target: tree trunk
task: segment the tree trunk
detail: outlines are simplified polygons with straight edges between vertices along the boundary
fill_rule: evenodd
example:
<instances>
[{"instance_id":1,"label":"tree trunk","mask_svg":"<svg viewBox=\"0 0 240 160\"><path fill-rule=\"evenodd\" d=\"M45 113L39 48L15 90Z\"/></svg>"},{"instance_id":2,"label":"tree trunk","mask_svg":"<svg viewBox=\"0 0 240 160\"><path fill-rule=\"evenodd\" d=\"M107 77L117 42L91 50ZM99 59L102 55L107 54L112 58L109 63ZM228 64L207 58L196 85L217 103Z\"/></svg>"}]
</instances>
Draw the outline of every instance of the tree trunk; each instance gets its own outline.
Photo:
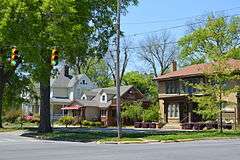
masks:
<instances>
[{"instance_id":1,"label":"tree trunk","mask_svg":"<svg viewBox=\"0 0 240 160\"><path fill-rule=\"evenodd\" d=\"M50 74L47 81L47 83L40 82L40 94L41 98L40 105L40 123L39 127L38 132L45 133L52 132L52 129L50 119Z\"/></svg>"},{"instance_id":2,"label":"tree trunk","mask_svg":"<svg viewBox=\"0 0 240 160\"><path fill-rule=\"evenodd\" d=\"M222 108L220 111L220 133L223 133L223 121Z\"/></svg>"},{"instance_id":3,"label":"tree trunk","mask_svg":"<svg viewBox=\"0 0 240 160\"><path fill-rule=\"evenodd\" d=\"M3 128L2 119L3 105L3 97L5 85L4 78L3 73L4 75L4 70L3 65L0 64L0 128Z\"/></svg>"},{"instance_id":4,"label":"tree trunk","mask_svg":"<svg viewBox=\"0 0 240 160\"><path fill-rule=\"evenodd\" d=\"M3 105L3 96L5 85L4 83L0 82L0 128L3 128L2 119Z\"/></svg>"}]
</instances>

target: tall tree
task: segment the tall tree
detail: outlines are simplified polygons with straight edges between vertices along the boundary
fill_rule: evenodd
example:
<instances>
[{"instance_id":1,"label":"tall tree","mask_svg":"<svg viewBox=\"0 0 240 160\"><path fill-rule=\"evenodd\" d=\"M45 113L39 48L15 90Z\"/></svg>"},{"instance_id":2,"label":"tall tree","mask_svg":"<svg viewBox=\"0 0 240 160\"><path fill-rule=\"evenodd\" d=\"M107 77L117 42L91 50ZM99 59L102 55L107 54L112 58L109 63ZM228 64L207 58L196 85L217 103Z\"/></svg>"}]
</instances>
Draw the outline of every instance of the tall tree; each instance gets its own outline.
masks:
<instances>
[{"instance_id":1,"label":"tall tree","mask_svg":"<svg viewBox=\"0 0 240 160\"><path fill-rule=\"evenodd\" d=\"M0 4L2 15L0 19L0 37L1 44L16 45L24 54L24 59L29 65L29 72L34 79L40 83L40 93L41 97L40 112L40 121L39 132L51 132L50 117L50 80L52 67L50 63L50 58L51 50L55 47L60 49L65 51L60 53L61 57L65 57L68 61L78 59L84 62L86 58L85 53L90 53L86 55L91 55L93 49L107 50L108 40L113 34L113 30L108 31L109 25L112 29L114 25L116 6L116 2L113 0L110 1L100 0L87 1L83 0L44 0L14 1L2 0ZM127 5L137 4L137 0L128 0L124 2L123 8L126 10ZM80 56L75 55L76 51Z\"/></svg>"},{"instance_id":2,"label":"tall tree","mask_svg":"<svg viewBox=\"0 0 240 160\"><path fill-rule=\"evenodd\" d=\"M225 17L215 18L209 17L205 25L201 26L185 36L179 40L179 44L181 48L180 57L190 64L199 62L199 60L206 62L213 62L213 67L204 75L209 83L203 84L195 85L195 87L199 92L203 96L193 96L191 99L199 104L198 110L196 111L206 117L211 117L220 112L220 116L221 132L222 130L222 105L224 101L223 97L228 95L234 92L239 92L239 89L234 87L225 87L230 82L238 81L238 74L235 74L234 68L230 65L233 65L229 59L240 59L239 54L240 50L239 45L240 39L240 35L239 31L240 27L240 21L239 17L233 17L229 19Z\"/></svg>"},{"instance_id":3,"label":"tall tree","mask_svg":"<svg viewBox=\"0 0 240 160\"><path fill-rule=\"evenodd\" d=\"M240 17L234 17L228 18L224 17L216 18L210 16L207 20L206 24L197 28L192 32L186 35L180 39L178 43L181 48L180 54L180 58L186 62L187 64L198 63L213 61L219 60L219 58L235 58L239 59L240 57L238 53L240 52L239 46L240 42L240 35L239 31L240 27Z\"/></svg>"},{"instance_id":4,"label":"tall tree","mask_svg":"<svg viewBox=\"0 0 240 160\"><path fill-rule=\"evenodd\" d=\"M123 77L123 84L126 85L132 85L134 86L142 92L145 96L147 98L152 102L154 103L157 102L158 98L157 96L158 94L158 90L156 86L156 85L152 79L153 75L151 74L146 74L140 73L136 71L130 71L132 72L127 72Z\"/></svg>"},{"instance_id":5,"label":"tall tree","mask_svg":"<svg viewBox=\"0 0 240 160\"><path fill-rule=\"evenodd\" d=\"M176 57L178 53L178 49L177 45L169 32L165 31L158 35L151 36L145 39L144 41L140 42L140 45L141 49L138 54L139 54L140 59L141 59L145 62L151 66L149 67L153 70L154 76L155 77L156 77L160 74L161 75L167 72L172 62Z\"/></svg>"},{"instance_id":6,"label":"tall tree","mask_svg":"<svg viewBox=\"0 0 240 160\"><path fill-rule=\"evenodd\" d=\"M129 62L129 58L131 51L130 46L131 48L131 41L129 40L124 39L123 42L124 42L122 48L121 52L120 53L120 76L120 85L122 82L122 80L128 64ZM116 71L115 73L116 67L116 63L115 48L114 50L111 46L110 48L105 55L103 53L103 57L109 69L112 76L113 82L114 80L114 85L116 85Z\"/></svg>"}]
</instances>

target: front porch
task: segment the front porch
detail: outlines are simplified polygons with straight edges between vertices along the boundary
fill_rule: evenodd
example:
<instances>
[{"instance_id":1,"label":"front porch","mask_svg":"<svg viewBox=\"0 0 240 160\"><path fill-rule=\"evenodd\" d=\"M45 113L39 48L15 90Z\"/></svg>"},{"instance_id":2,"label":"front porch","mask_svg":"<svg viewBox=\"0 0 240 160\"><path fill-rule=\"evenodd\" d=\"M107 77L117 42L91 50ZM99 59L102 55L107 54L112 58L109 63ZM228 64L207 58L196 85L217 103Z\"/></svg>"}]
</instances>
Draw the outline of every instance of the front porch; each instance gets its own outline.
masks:
<instances>
[{"instance_id":1,"label":"front porch","mask_svg":"<svg viewBox=\"0 0 240 160\"><path fill-rule=\"evenodd\" d=\"M201 116L192 111L197 108L197 104L192 102L185 96L178 95L176 96L171 96L162 98L159 100L160 104L160 107L162 122L167 124L176 125L180 126L180 124L184 123L201 122L202 120Z\"/></svg>"}]
</instances>

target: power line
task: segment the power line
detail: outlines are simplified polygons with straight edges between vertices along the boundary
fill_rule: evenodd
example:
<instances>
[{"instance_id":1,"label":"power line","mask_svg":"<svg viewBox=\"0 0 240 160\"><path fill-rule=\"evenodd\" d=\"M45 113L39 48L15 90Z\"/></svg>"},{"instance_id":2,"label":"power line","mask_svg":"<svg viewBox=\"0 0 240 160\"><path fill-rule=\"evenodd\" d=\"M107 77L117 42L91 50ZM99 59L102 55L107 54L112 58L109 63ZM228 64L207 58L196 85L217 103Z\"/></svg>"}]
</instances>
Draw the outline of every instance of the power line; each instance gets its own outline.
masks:
<instances>
[{"instance_id":1,"label":"power line","mask_svg":"<svg viewBox=\"0 0 240 160\"><path fill-rule=\"evenodd\" d=\"M155 30L145 32L141 32L133 34L130 34L123 37L133 37L147 34L154 33L162 31L166 31L167 30L180 28L185 27L189 25L194 25L203 23L205 23L201 21L199 22L192 23L180 25L164 28L162 28ZM231 17L239 16L240 14L235 14L233 15L223 16L224 18Z\"/></svg>"},{"instance_id":2,"label":"power line","mask_svg":"<svg viewBox=\"0 0 240 160\"><path fill-rule=\"evenodd\" d=\"M151 24L165 22L172 22L184 20L189 19L195 18L203 16L206 16L210 14L206 13L207 14L201 14L193 16L179 18L173 19L157 20L150 21L136 22L126 22L121 24L127 25L131 25L146 24ZM211 12L209 13L213 13L217 14L219 11L219 13L229 11L240 9L240 5L239 7L229 8L230 9L219 10Z\"/></svg>"}]
</instances>

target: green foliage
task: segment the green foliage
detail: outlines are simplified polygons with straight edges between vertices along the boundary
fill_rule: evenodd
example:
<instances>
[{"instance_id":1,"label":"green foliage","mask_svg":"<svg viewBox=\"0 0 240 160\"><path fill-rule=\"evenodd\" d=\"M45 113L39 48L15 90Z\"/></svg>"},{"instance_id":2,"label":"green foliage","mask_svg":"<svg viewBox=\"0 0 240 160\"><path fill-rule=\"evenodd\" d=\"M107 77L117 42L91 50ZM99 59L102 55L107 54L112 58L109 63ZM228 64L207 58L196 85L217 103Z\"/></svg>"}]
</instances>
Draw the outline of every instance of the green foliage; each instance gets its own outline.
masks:
<instances>
[{"instance_id":1,"label":"green foliage","mask_svg":"<svg viewBox=\"0 0 240 160\"><path fill-rule=\"evenodd\" d=\"M20 119L22 115L20 110L11 110L6 112L4 117L5 121L11 123L15 123L20 116Z\"/></svg>"},{"instance_id":2,"label":"green foliage","mask_svg":"<svg viewBox=\"0 0 240 160\"><path fill-rule=\"evenodd\" d=\"M143 74L136 71L132 71L125 74L123 78L123 84L126 85L132 85L136 87L138 89L148 98L153 102L156 102L157 100L158 92L157 88L157 84L153 81L153 76L150 74Z\"/></svg>"},{"instance_id":3,"label":"green foliage","mask_svg":"<svg viewBox=\"0 0 240 160\"><path fill-rule=\"evenodd\" d=\"M232 102L225 98L228 96L232 93L235 93L240 91L240 89L239 85L235 85L240 79L240 78L239 74L236 74L231 62L233 62L230 60L222 60L224 61L219 61L211 65L208 69L204 74L207 80L207 83L193 84L189 84L191 85L198 90L198 92L192 96L189 97L195 102L198 103L198 107L196 111L198 114L202 115L205 120L214 120L217 118L218 114L222 109L224 104L225 105L229 105L234 102Z\"/></svg>"},{"instance_id":4,"label":"green foliage","mask_svg":"<svg viewBox=\"0 0 240 160\"><path fill-rule=\"evenodd\" d=\"M152 105L152 106L145 110L144 109L143 116L143 121L146 122L158 122L160 117L159 108L160 107L156 104L157 105Z\"/></svg>"},{"instance_id":5,"label":"green foliage","mask_svg":"<svg viewBox=\"0 0 240 160\"><path fill-rule=\"evenodd\" d=\"M102 123L101 122L97 122L84 120L82 123L84 126L97 127L101 127L102 125Z\"/></svg>"},{"instance_id":6,"label":"green foliage","mask_svg":"<svg viewBox=\"0 0 240 160\"><path fill-rule=\"evenodd\" d=\"M103 59L98 59L95 57L88 59L87 65L81 67L82 71L82 72L86 74L91 80L93 82L95 82L98 87L102 87L102 88L106 87L110 87L112 82L112 81L109 75L109 71L108 67Z\"/></svg>"},{"instance_id":7,"label":"green foliage","mask_svg":"<svg viewBox=\"0 0 240 160\"><path fill-rule=\"evenodd\" d=\"M144 110L141 103L137 102L133 102L135 103L125 103L123 106L122 112L121 113L121 117L123 118L127 118L131 119L135 121L142 121L143 117L142 118L143 110Z\"/></svg>"},{"instance_id":8,"label":"green foliage","mask_svg":"<svg viewBox=\"0 0 240 160\"><path fill-rule=\"evenodd\" d=\"M224 17L217 18L209 17L206 23L203 27L197 28L191 33L187 35L180 39L178 43L181 48L180 58L188 64L201 63L209 61L217 61L224 58L233 58L238 59L240 58L239 54L240 50L238 45L240 38L239 27L240 29L240 18L236 17L231 19L223 18Z\"/></svg>"},{"instance_id":9,"label":"green foliage","mask_svg":"<svg viewBox=\"0 0 240 160\"><path fill-rule=\"evenodd\" d=\"M74 117L69 116L65 116L63 118L62 116L59 120L59 123L65 125L67 128L69 124L70 125L73 124L74 120Z\"/></svg>"}]
</instances>

